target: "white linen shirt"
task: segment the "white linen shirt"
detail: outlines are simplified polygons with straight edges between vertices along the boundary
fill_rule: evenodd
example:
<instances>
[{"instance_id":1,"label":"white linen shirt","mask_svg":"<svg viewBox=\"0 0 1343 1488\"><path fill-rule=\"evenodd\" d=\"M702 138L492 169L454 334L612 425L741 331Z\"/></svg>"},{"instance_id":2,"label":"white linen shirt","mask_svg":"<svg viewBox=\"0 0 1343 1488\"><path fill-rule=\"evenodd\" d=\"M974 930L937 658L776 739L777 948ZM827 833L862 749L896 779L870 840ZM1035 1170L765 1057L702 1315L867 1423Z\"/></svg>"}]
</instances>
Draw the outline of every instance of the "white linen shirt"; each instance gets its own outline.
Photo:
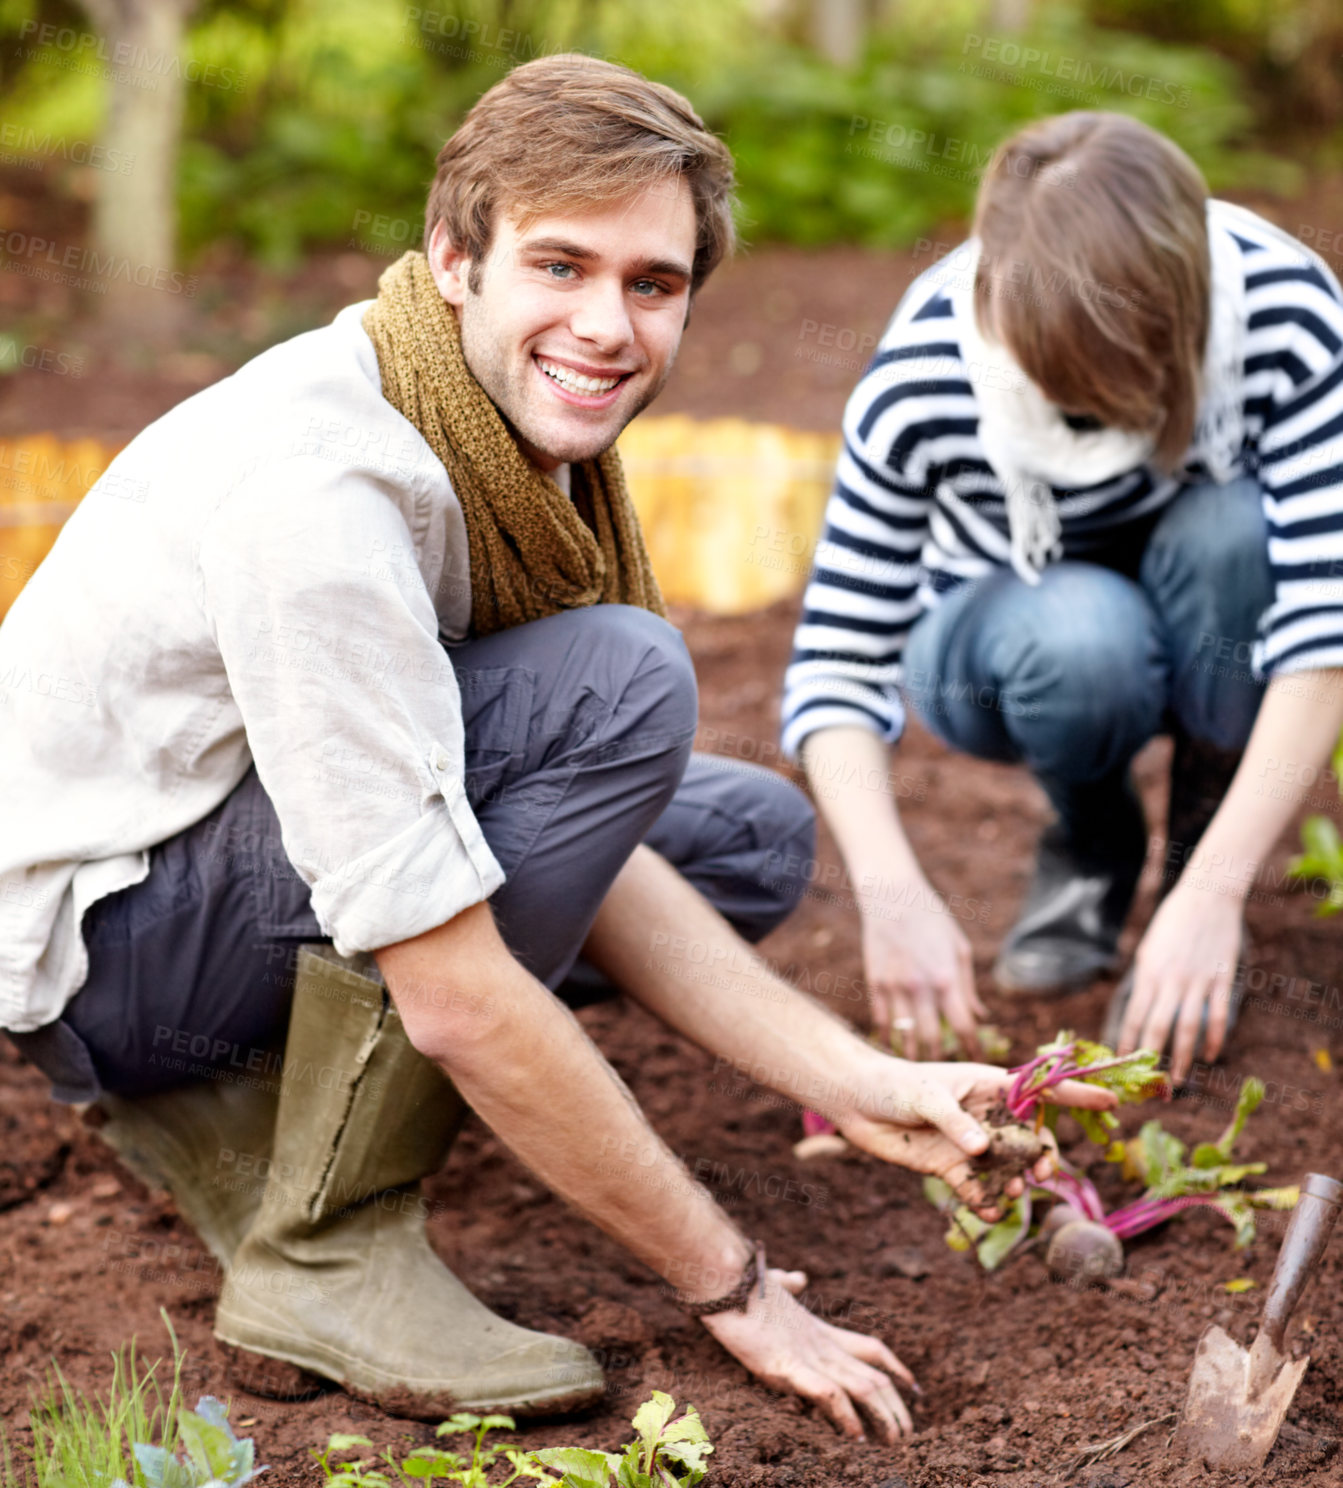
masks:
<instances>
[{"instance_id":1,"label":"white linen shirt","mask_svg":"<svg viewBox=\"0 0 1343 1488\"><path fill-rule=\"evenodd\" d=\"M206 817L254 764L279 817L285 851L310 889L316 917L341 954L376 949L429 930L491 895L504 879L463 793L464 745L459 691L443 640L462 639L470 620L466 527L444 467L415 428L382 397L376 355L360 321L368 301L343 310L331 325L284 342L169 412L138 435L85 497L0 626L0 1027L27 1033L57 1018L88 975L80 922L90 904L147 876L150 848Z\"/></svg>"}]
</instances>

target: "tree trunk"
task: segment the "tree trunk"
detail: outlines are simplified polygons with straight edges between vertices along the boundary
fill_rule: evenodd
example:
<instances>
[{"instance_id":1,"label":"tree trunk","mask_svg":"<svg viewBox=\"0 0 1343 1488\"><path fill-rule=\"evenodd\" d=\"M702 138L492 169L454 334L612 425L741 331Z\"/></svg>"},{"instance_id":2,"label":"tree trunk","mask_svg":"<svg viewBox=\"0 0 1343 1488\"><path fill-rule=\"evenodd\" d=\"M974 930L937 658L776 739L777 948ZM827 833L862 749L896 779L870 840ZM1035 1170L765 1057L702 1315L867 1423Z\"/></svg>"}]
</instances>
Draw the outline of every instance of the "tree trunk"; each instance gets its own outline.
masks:
<instances>
[{"instance_id":1,"label":"tree trunk","mask_svg":"<svg viewBox=\"0 0 1343 1488\"><path fill-rule=\"evenodd\" d=\"M179 319L186 279L176 271L176 163L184 108L186 61L184 50L185 22L198 0L79 0L103 39L102 53L108 72L108 111L101 139L112 159L130 163L129 169L101 173L94 213L93 234L98 261L91 276L107 285L99 296L101 321L112 333L150 341L166 339Z\"/></svg>"},{"instance_id":2,"label":"tree trunk","mask_svg":"<svg viewBox=\"0 0 1343 1488\"><path fill-rule=\"evenodd\" d=\"M813 46L832 63L845 67L853 66L861 59L865 37L865 0L810 0L810 33Z\"/></svg>"},{"instance_id":3,"label":"tree trunk","mask_svg":"<svg viewBox=\"0 0 1343 1488\"><path fill-rule=\"evenodd\" d=\"M995 32L1008 32L1017 33L1027 30L1032 17L1033 0L993 0L991 8L991 26Z\"/></svg>"}]
</instances>

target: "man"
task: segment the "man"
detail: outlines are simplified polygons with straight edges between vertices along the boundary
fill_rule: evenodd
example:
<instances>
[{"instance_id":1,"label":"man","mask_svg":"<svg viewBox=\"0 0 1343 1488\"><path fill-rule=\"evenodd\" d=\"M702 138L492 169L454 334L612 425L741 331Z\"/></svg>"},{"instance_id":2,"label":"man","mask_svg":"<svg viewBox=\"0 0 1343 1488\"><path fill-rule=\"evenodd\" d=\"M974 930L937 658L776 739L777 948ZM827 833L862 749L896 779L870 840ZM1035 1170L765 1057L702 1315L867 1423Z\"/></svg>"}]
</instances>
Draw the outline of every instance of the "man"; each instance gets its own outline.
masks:
<instances>
[{"instance_id":1,"label":"man","mask_svg":"<svg viewBox=\"0 0 1343 1488\"><path fill-rule=\"evenodd\" d=\"M95 1101L105 1135L140 1172L164 1183L227 1269L215 1329L249 1370L259 1357L291 1371L268 1388L299 1388L311 1372L397 1411L433 1418L454 1408L548 1413L589 1402L603 1387L596 1361L577 1345L505 1323L467 1293L429 1249L414 1185L442 1162L465 1100L540 1177L663 1276L729 1351L768 1382L811 1398L856 1436L860 1407L888 1440L911 1422L892 1381L910 1376L882 1342L827 1325L794 1299L805 1277L771 1268L663 1145L554 991L602 975L704 1047L826 1113L857 1146L917 1170L940 1173L987 1211L970 1166L1003 1076L981 1066L918 1068L883 1056L789 986L771 983L746 946L786 915L801 886L777 882L778 859L810 852L811 812L779 777L693 759L695 681L682 641L666 622L612 442L666 381L695 291L732 242L730 158L681 97L622 68L570 55L521 66L482 98L441 153L426 215L426 254L409 254L383 276L377 299L269 352L144 430L86 498L0 629L0 673L58 679L58 689L10 688L0 757L6 805L0 1021L67 1099ZM725 970L713 990L684 981L657 948L685 937ZM1107 1100L1083 1086L1071 1098L1100 1108Z\"/></svg>"},{"instance_id":2,"label":"man","mask_svg":"<svg viewBox=\"0 0 1343 1488\"><path fill-rule=\"evenodd\" d=\"M1036 122L999 148L981 185L973 239L920 277L905 295L844 415L845 446L788 673L784 742L806 761L853 879L872 886L863 903L864 956L877 1024L904 1036L906 1052L939 1048L939 1013L970 1042L978 1014L968 942L924 878L889 798L878 806L857 782L885 777L884 753L903 728L905 698L944 742L980 758L1027 764L1054 808L1024 907L994 966L999 989L1012 996L1072 991L1110 970L1146 852L1146 823L1128 771L1134 754L1158 731L1175 734L1164 900L1112 1005L1107 1034L1123 1047L1173 1045L1172 1074L1185 1077L1204 1027L1206 1057L1217 1058L1227 1032L1245 896L1298 801L1288 782L1323 765L1343 723L1343 506L1343 302L1321 259L1251 212L1212 200L1194 164L1165 137L1123 115L1079 112ZM896 921L882 914L892 900L911 907Z\"/></svg>"}]
</instances>

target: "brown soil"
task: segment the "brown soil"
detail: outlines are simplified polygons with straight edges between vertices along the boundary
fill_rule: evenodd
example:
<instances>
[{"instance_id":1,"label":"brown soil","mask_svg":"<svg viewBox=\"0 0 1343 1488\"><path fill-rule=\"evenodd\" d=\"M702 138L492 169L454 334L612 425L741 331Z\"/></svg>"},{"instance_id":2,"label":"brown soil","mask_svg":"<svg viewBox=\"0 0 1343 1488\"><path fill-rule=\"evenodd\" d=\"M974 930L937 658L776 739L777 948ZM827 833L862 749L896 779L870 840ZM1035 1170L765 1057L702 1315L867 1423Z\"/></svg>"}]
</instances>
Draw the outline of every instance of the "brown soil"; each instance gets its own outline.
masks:
<instances>
[{"instance_id":1,"label":"brown soil","mask_svg":"<svg viewBox=\"0 0 1343 1488\"><path fill-rule=\"evenodd\" d=\"M894 1449L843 1442L811 1408L763 1388L663 1296L658 1279L550 1195L474 1123L431 1188L433 1239L446 1259L492 1308L521 1323L579 1336L602 1356L609 1395L588 1419L528 1427L521 1442L619 1445L634 1407L655 1387L700 1407L716 1445L713 1483L926 1488L1183 1485L1206 1480L1202 1471L1168 1457L1164 1423L1100 1466L1066 1472L1078 1449L1179 1408L1197 1336L1214 1319L1244 1340L1259 1301L1221 1291L1235 1275L1266 1283L1276 1248L1271 1220L1249 1253L1232 1253L1229 1228L1211 1214L1187 1216L1130 1247L1131 1295L1050 1285L1038 1249L987 1275L943 1245L944 1220L923 1202L916 1177L855 1155L802 1165L789 1150L801 1131L796 1107L734 1076L627 1004L614 1002L581 1016L660 1130L777 1262L808 1270L810 1304L830 1318L884 1335L922 1382L915 1437ZM334 1431L355 1431L396 1447L430 1439L430 1427L391 1417L335 1391L305 1402L273 1403L235 1389L209 1327L219 1281L213 1264L169 1205L132 1180L67 1111L48 1105L40 1077L8 1059L0 1069L0 1119L5 1125L0 1224L3 1253L0 1414L20 1455L26 1443L25 1405L53 1355L79 1388L106 1388L108 1353L135 1332L149 1358L166 1345L157 1310L166 1307L188 1351L187 1392L229 1394L276 1486L317 1481L308 1452ZM1224 1066L1197 1071L1193 1094L1161 1114L1186 1139L1216 1132L1242 1076L1257 1072L1270 1090L1243 1143L1246 1156L1266 1160L1273 1183L1343 1167L1343 1122L1335 1073L1322 1073L1313 1051L1340 1048L1339 925L1311 921L1312 898L1295 892L1252 905L1258 983L1277 977L1277 995L1247 1005ZM910 831L933 877L964 916L981 975L1022 894L1043 800L1020 771L954 758L915 728L897 755ZM705 744L737 756L770 758L792 611L779 607L743 620L682 616L701 672ZM1207 1482L1341 1483L1343 1247L1337 1243L1300 1311L1299 1335L1314 1357L1280 1442L1263 1475ZM849 1013L860 968L856 924L827 842L811 896L766 946L771 958ZM1096 1030L1109 987L1035 1006L999 999L982 977L984 993L1019 1056L1061 1027ZM1156 744L1139 761L1152 819L1160 820L1165 745ZM1156 856L1128 940L1150 913ZM1095 1176L1112 1196L1120 1182L1110 1169Z\"/></svg>"}]
</instances>

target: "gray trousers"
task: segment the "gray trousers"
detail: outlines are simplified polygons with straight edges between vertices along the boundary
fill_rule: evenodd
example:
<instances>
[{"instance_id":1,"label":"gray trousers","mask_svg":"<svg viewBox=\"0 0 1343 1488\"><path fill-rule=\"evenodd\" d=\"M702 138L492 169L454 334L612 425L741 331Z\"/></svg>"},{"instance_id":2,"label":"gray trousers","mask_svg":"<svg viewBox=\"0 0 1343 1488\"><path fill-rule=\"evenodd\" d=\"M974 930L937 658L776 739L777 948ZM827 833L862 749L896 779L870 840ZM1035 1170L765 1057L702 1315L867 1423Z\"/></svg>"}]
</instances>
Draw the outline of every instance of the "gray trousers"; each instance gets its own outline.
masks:
<instances>
[{"instance_id":1,"label":"gray trousers","mask_svg":"<svg viewBox=\"0 0 1343 1488\"><path fill-rule=\"evenodd\" d=\"M801 895L814 842L814 818L806 797L782 777L754 766L691 753L698 707L693 668L678 631L648 612L623 606L599 606L554 616L450 649L462 697L468 799L507 880L490 900L502 935L513 954L550 988L574 1003L592 1000L596 976L576 961L600 903L634 847L644 841L669 860L749 940L758 940L786 916ZM252 770L205 819L153 849L148 878L93 905L82 925L91 972L57 1024L14 1040L52 1079L58 1099L93 1100L101 1089L134 1096L258 1064L284 1041L298 944L323 939L304 883L285 854L274 808Z\"/></svg>"}]
</instances>

